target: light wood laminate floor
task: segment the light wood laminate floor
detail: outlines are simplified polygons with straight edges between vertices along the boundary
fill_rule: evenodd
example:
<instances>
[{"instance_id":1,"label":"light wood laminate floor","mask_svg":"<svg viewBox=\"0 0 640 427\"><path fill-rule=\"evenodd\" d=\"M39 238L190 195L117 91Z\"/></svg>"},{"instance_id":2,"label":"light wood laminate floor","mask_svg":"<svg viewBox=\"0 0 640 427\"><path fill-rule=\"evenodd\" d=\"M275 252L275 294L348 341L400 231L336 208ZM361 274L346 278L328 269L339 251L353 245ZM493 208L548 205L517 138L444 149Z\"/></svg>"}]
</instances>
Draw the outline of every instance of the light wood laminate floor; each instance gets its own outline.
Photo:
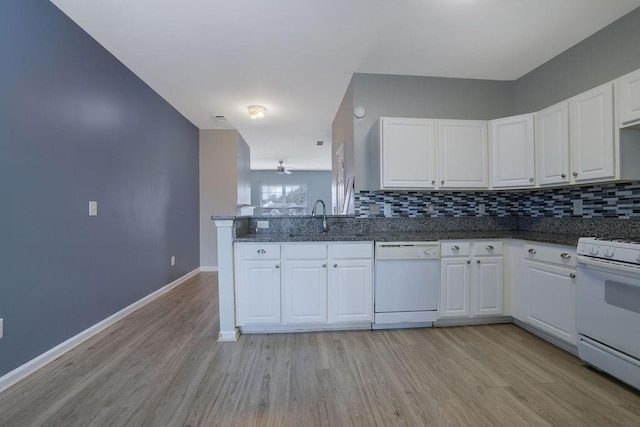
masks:
<instances>
[{"instance_id":1,"label":"light wood laminate floor","mask_svg":"<svg viewBox=\"0 0 640 427\"><path fill-rule=\"evenodd\" d=\"M365 331L254 335L242 335L237 343L218 343L217 286L215 273L203 273L109 328L0 395L0 426L78 425L113 426L171 426L254 425L313 426L317 425L392 426L401 425L504 426L539 425L640 426L640 393L583 366L577 358L512 325L478 326L386 331Z\"/></svg>"}]
</instances>

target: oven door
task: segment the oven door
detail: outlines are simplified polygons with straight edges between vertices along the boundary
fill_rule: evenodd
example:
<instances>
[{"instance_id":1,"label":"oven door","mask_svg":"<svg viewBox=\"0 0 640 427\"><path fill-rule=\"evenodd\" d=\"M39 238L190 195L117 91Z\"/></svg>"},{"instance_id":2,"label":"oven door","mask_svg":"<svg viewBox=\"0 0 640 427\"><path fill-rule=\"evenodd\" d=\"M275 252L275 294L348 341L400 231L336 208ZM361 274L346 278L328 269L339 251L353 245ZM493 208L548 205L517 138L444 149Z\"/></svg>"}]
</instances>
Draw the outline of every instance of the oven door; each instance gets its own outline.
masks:
<instances>
[{"instance_id":1,"label":"oven door","mask_svg":"<svg viewBox=\"0 0 640 427\"><path fill-rule=\"evenodd\" d=\"M577 278L577 297L576 316L578 333L609 346L636 358L640 358L640 269L630 266L626 268L588 259L578 263Z\"/></svg>"}]
</instances>

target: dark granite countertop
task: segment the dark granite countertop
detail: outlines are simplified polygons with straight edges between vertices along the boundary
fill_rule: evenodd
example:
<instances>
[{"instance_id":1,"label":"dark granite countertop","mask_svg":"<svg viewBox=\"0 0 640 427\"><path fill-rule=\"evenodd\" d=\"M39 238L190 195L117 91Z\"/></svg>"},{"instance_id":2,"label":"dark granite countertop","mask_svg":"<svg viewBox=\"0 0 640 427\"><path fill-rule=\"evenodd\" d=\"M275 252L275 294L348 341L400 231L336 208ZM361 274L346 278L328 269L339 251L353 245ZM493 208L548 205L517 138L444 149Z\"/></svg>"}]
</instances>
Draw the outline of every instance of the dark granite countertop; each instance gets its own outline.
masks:
<instances>
[{"instance_id":1,"label":"dark granite countertop","mask_svg":"<svg viewBox=\"0 0 640 427\"><path fill-rule=\"evenodd\" d=\"M576 246L579 236L570 234L495 230L497 231L437 231L398 233L393 232L383 233L359 233L355 234L321 233L302 234L290 233L267 233L247 234L235 238L235 242L301 242L308 241L312 242L329 241L425 241L452 240L507 239L516 239L572 246Z\"/></svg>"}]
</instances>

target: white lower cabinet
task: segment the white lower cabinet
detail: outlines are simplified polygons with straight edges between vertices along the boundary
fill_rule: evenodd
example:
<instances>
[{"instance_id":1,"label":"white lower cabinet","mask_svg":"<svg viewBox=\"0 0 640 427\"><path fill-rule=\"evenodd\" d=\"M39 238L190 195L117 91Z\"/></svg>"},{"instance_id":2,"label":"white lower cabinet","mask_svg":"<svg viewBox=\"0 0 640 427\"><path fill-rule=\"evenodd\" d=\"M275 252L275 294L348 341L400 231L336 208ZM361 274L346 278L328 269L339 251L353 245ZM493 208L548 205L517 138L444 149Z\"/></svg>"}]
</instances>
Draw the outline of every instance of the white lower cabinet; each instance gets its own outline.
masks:
<instances>
[{"instance_id":1,"label":"white lower cabinet","mask_svg":"<svg viewBox=\"0 0 640 427\"><path fill-rule=\"evenodd\" d=\"M281 324L280 264L280 259L275 260L242 260L238 273L237 302L239 325L258 324Z\"/></svg>"},{"instance_id":2,"label":"white lower cabinet","mask_svg":"<svg viewBox=\"0 0 640 427\"><path fill-rule=\"evenodd\" d=\"M441 242L441 281L439 305L439 318L459 318L481 316L503 315L503 295L504 289L503 270L503 245L501 241L488 241L466 242Z\"/></svg>"},{"instance_id":3,"label":"white lower cabinet","mask_svg":"<svg viewBox=\"0 0 640 427\"><path fill-rule=\"evenodd\" d=\"M576 284L575 280L576 270L575 251L573 247L527 242L524 246L524 277L519 291L513 295L521 301L514 301L520 309L518 314L514 313L514 317L575 346L577 337L575 312L576 308Z\"/></svg>"},{"instance_id":4,"label":"white lower cabinet","mask_svg":"<svg viewBox=\"0 0 640 427\"><path fill-rule=\"evenodd\" d=\"M288 324L319 323L327 322L327 275L326 260L291 260L284 263L282 282L283 323Z\"/></svg>"},{"instance_id":5,"label":"white lower cabinet","mask_svg":"<svg viewBox=\"0 0 640 427\"><path fill-rule=\"evenodd\" d=\"M306 243L261 244L239 242L236 246L237 267L236 300L239 326L270 325L321 325L371 322L373 318L373 242L350 242Z\"/></svg>"},{"instance_id":6,"label":"white lower cabinet","mask_svg":"<svg viewBox=\"0 0 640 427\"><path fill-rule=\"evenodd\" d=\"M372 259L356 259L332 258L328 284L329 308L329 323L364 322L373 321L373 292L372 279L373 263Z\"/></svg>"}]
</instances>

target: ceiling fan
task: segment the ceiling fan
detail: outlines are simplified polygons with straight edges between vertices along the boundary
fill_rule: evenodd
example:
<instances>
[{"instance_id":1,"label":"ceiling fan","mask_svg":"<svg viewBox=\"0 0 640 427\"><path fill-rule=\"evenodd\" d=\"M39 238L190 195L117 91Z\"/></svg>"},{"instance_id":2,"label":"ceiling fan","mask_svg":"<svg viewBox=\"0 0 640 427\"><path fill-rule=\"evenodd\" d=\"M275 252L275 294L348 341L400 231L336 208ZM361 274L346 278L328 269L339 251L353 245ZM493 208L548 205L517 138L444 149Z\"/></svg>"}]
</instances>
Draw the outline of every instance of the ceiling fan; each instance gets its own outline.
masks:
<instances>
[{"instance_id":1,"label":"ceiling fan","mask_svg":"<svg viewBox=\"0 0 640 427\"><path fill-rule=\"evenodd\" d=\"M283 161L279 161L279 165L277 167L277 173L280 174L290 174L293 172L289 169L291 168L285 168L283 165Z\"/></svg>"}]
</instances>

